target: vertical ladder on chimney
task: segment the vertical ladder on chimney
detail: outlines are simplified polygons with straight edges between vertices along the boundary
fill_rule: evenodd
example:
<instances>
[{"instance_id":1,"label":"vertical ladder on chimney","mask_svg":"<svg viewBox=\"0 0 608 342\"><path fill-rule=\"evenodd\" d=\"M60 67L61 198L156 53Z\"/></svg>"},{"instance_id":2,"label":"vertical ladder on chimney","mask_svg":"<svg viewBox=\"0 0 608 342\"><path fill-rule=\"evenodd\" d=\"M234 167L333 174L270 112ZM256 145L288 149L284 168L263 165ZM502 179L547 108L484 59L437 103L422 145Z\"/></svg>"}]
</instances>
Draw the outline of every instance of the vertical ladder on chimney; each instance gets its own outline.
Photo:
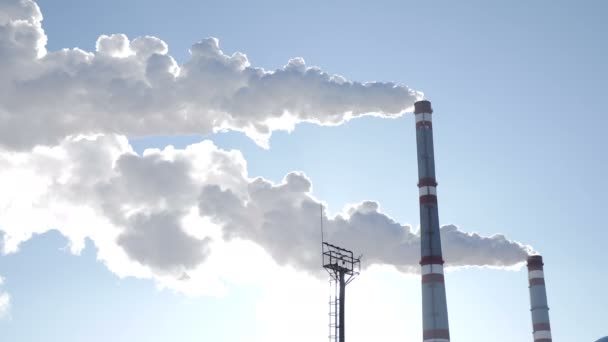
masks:
<instances>
[{"instance_id":1,"label":"vertical ladder on chimney","mask_svg":"<svg viewBox=\"0 0 608 342\"><path fill-rule=\"evenodd\" d=\"M339 290L338 281L332 277L331 277L329 282L330 286L329 305L329 331L328 336L329 342L339 342Z\"/></svg>"}]
</instances>

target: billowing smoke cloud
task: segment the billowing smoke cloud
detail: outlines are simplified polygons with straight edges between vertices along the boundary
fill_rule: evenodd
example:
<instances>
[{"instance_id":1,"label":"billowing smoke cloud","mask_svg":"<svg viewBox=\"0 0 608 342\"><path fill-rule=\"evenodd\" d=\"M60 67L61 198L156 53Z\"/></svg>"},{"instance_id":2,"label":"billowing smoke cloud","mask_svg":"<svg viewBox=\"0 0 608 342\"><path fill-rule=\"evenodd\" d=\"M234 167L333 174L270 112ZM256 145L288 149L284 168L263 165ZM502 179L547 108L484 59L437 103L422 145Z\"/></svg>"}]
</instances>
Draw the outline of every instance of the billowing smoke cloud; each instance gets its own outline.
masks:
<instances>
[{"instance_id":1,"label":"billowing smoke cloud","mask_svg":"<svg viewBox=\"0 0 608 342\"><path fill-rule=\"evenodd\" d=\"M4 252L15 251L20 243L28 239L34 234L56 228L70 239L73 251L78 252L84 245L84 238L90 238L100 249L101 254L119 251L124 257L151 268L154 272L178 274L184 270L193 268L203 262L209 253L209 238L203 230L199 239L185 232L182 221L192 208L196 209L201 184L222 184L227 187L246 182L244 161L240 153L219 150L209 141L180 150L166 149L162 151L148 150L144 156L138 156L132 150L125 137L116 136L66 138L60 145L53 147L36 147L30 152L0 152L0 186L4 189L0 201L0 230L4 230Z\"/></svg>"},{"instance_id":2,"label":"billowing smoke cloud","mask_svg":"<svg viewBox=\"0 0 608 342\"><path fill-rule=\"evenodd\" d=\"M247 184L247 196L240 198L229 189L221 190L218 186L210 185L203 187L199 204L200 214L210 216L225 227L224 232L226 238L241 238L253 240L261 245L281 264L291 264L311 272L319 271L319 227L320 203L311 196L311 183L303 174L289 173L280 185L258 178ZM417 272L419 268L420 238L418 232L414 232L410 226L400 224L379 210L379 203L368 201L350 207L333 218L323 217L328 240L365 254L365 265L378 264L392 265L405 272ZM507 239L502 235L487 237L463 232L453 225L447 225L440 230L445 246L445 257L448 266L510 266L523 262L531 251L530 247Z\"/></svg>"},{"instance_id":3,"label":"billowing smoke cloud","mask_svg":"<svg viewBox=\"0 0 608 342\"><path fill-rule=\"evenodd\" d=\"M7 252L15 251L20 243L36 233L56 228L70 239L74 252L82 248L85 238L90 238L99 249L100 256L117 274L138 275L143 267L150 275L180 277L204 264L214 252L214 243L247 240L259 245L279 264L314 273L320 271L319 234L320 201L312 197L312 183L302 173L289 173L279 185L260 178L251 179L247 176L246 163L240 152L220 150L208 141L180 149L148 150L141 156L134 153L124 137L110 136L67 138L57 147L38 147L29 153L0 152L0 185L4 190L0 203L0 229L5 231L4 244ZM393 265L404 272L417 272L419 257L419 235L409 226L400 224L381 212L376 202L364 202L348 208L334 217L324 217L326 233L331 241L365 254L366 265L377 264ZM499 235L488 237L465 233L453 225L442 228L446 259L449 266L511 266L524 261L529 251L527 247Z\"/></svg>"},{"instance_id":4,"label":"billowing smoke cloud","mask_svg":"<svg viewBox=\"0 0 608 342\"><path fill-rule=\"evenodd\" d=\"M333 125L364 114L394 117L411 107L420 94L406 87L390 83L367 83L351 82L338 75L331 75L315 67L307 67L302 58L294 58L281 68L271 71L251 66L247 56L239 52L228 55L221 51L217 38L207 38L193 45L190 50L190 58L180 66L168 53L168 45L158 38L147 36L131 40L122 34L98 37L95 53L73 48L46 52L46 37L42 27L42 16L36 4L30 0L2 0L0 10L0 123L0 145L14 149L24 149L39 144L54 145L69 135L100 133L117 133L132 136L211 133L225 128L244 132L264 147L273 130L291 130L299 121Z\"/></svg>"},{"instance_id":5,"label":"billowing smoke cloud","mask_svg":"<svg viewBox=\"0 0 608 342\"><path fill-rule=\"evenodd\" d=\"M231 264L232 248L263 249L264 255L278 263L317 274L319 267L319 208L322 203L311 195L312 182L300 173L289 173L280 184L248 177L246 162L239 151L223 151L207 141L181 149L147 150L142 156L134 153L125 136L206 133L224 129L243 131L263 146L274 129L292 129L299 121L334 124L365 114L394 117L411 107L420 94L408 88L390 83L356 83L305 65L303 59L293 59L284 67L271 72L251 66L244 53L224 54L214 37L193 45L190 59L180 66L168 53L167 45L156 37L141 37L131 40L123 35L100 36L94 53L72 48L48 53L39 7L30 0L0 0L0 190L0 230L3 234L3 252L17 252L20 243L54 228L69 239L72 252L80 252L88 238L96 245L99 257L116 275L156 278L162 285L184 290L183 282L197 284L188 290L215 287L227 268L242 266ZM418 271L419 233L381 212L376 202L365 202L351 206L333 217L324 217L328 239L365 255L366 264L390 264L405 272ZM529 248L499 235L488 237L463 232L453 225L442 228L446 260L449 265L510 266L524 261ZM9 297L0 293L0 309L9 305Z\"/></svg>"}]
</instances>

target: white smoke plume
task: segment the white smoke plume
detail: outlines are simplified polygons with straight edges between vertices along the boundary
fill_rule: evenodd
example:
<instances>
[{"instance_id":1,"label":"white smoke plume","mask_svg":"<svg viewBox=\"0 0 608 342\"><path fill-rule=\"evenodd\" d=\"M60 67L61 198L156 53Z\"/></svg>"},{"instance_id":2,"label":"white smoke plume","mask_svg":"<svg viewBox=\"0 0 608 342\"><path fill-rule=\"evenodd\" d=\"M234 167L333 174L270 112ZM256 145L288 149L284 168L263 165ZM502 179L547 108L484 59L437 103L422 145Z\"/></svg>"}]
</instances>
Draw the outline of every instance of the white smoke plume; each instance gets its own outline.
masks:
<instances>
[{"instance_id":1,"label":"white smoke plume","mask_svg":"<svg viewBox=\"0 0 608 342\"><path fill-rule=\"evenodd\" d=\"M139 156L131 149L126 136L208 133L224 129L242 131L264 147L273 130L290 130L299 122L313 122L324 125L339 124L351 118L367 114L388 117L400 116L420 97L420 93L393 83L357 83L306 65L301 58L292 59L285 67L272 71L252 67L244 53L226 54L220 50L217 39L209 38L192 46L190 59L180 66L168 53L167 44L155 37L141 37L130 40L122 34L99 37L95 53L73 48L47 52L41 12L32 0L0 0L0 230L3 234L3 252L17 252L20 243L54 228L69 239L72 252L78 253L89 238L98 249L98 256L116 275L154 278L162 285L185 291L215 291L226 277L225 269L246 267L231 260L234 251L263 249L262 254L279 264L316 274L319 269L319 201L312 196L312 182L300 173L289 173L280 184L248 177L246 163L240 151L223 151L207 141L180 149L148 150ZM381 212L376 202L362 202L333 217L324 217L329 240L365 254L366 263L392 265L407 273L418 270L419 233ZM511 266L524 261L529 248L499 235L488 237L465 233L452 225L442 228L447 265ZM8 297L0 297L0 308L9 303Z\"/></svg>"},{"instance_id":2,"label":"white smoke plume","mask_svg":"<svg viewBox=\"0 0 608 342\"><path fill-rule=\"evenodd\" d=\"M200 199L199 208L202 215L210 216L216 222L224 227L225 238L242 238L252 240L264 247L279 264L291 264L314 273L321 263L319 254L320 202L311 195L312 185L305 175L298 173L289 173L281 184L275 184L257 177L247 185L246 196L238 196L230 189L222 190L216 185L203 186ZM420 247L420 235L409 226L400 224L379 210L379 203L367 201L349 207L343 212L331 218L323 216L327 237L331 242L365 254L365 265L379 264L392 265L405 272L415 272L419 271ZM524 262L532 249L502 235L487 237L463 232L453 225L448 225L441 228L447 266L492 266L499 267L512 266Z\"/></svg>"},{"instance_id":3,"label":"white smoke plume","mask_svg":"<svg viewBox=\"0 0 608 342\"><path fill-rule=\"evenodd\" d=\"M180 66L168 52L168 45L157 37L146 36L130 39L123 34L103 35L98 38L94 53L77 49L46 51L47 38L42 27L42 16L37 5L32 0L0 0L0 141L0 146L23 150L39 144L54 145L69 135L104 133L117 133L129 136L203 134L229 129L243 132L265 147L273 130L291 130L298 122L313 122L324 125L334 125L365 114L396 118L411 107L421 94L402 85L375 82L365 83L351 82L338 75L331 75L316 67L308 67L302 58L291 59L284 67L271 71L251 66L247 56L240 52L226 54L220 50L218 39L207 38L191 46L189 59Z\"/></svg>"},{"instance_id":4,"label":"white smoke plume","mask_svg":"<svg viewBox=\"0 0 608 342\"><path fill-rule=\"evenodd\" d=\"M262 247L276 263L315 273L320 270L319 235L320 201L312 197L312 183L302 173L289 173L279 185L260 178L252 179L248 177L244 158L239 151L223 151L207 141L180 149L148 150L142 155L135 154L124 136L107 135L92 137L66 138L60 145L53 147L36 147L30 152L0 152L0 187L5 190L0 198L0 230L4 231L4 252L15 252L20 244L34 234L56 229L69 238L73 251L78 252L84 245L84 238L90 238L99 250L100 258L114 271L121 275L148 276L182 278L205 263L214 253L214 244L246 240ZM367 265L378 264L392 265L405 272L417 272L419 257L419 236L411 227L396 222L380 211L376 202L362 202L333 217L324 217L329 240L363 253ZM442 229L447 266L510 266L523 262L529 251L527 247L499 235L488 237L465 233L454 226L447 226Z\"/></svg>"}]
</instances>

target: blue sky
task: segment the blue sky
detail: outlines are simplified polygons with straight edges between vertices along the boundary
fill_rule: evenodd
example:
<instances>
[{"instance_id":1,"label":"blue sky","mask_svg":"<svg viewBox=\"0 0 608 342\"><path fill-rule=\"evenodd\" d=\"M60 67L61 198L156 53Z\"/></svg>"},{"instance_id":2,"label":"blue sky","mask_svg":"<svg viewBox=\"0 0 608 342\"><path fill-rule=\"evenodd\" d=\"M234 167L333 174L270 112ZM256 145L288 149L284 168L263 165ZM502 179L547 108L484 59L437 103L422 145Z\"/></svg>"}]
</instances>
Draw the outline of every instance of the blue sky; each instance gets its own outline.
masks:
<instances>
[{"instance_id":1,"label":"blue sky","mask_svg":"<svg viewBox=\"0 0 608 342\"><path fill-rule=\"evenodd\" d=\"M100 34L125 33L131 38L151 34L164 40L179 64L188 59L188 48L203 37L217 36L225 53L244 52L252 64L272 70L284 66L290 58L302 56L308 64L357 81L392 81L421 91L433 102L440 222L485 235L500 233L531 246L544 255L553 337L562 341L592 341L608 333L604 320L608 315L604 246L608 238L602 214L606 201L608 164L605 150L608 122L603 97L608 76L605 16L608 4L596 0L582 5L566 1L492 4L481 1L424 3L405 1L355 3L343 1L313 1L288 4L274 1L248 2L53 1L39 0L49 51L71 46L94 52L96 39ZM158 290L153 280L119 278L98 261L90 241L79 257L66 250L67 241L57 233L47 233L24 243L19 252L0 257L0 275L6 280L2 288L11 295L11 310L0 322L0 335L6 341L168 341L244 341L260 332L257 312L264 290L241 284L229 286L226 295L190 297L170 289ZM327 203L331 212L339 212L346 204L375 199L395 221L418 226L414 119L408 115L397 119L359 118L334 128L300 123L292 133L275 132L266 151L239 131L204 136L129 138L136 151L171 144L180 147L208 138L221 148L242 151L250 177L260 176L278 183L289 171L301 170L313 181L313 195ZM464 341L517 341L531 339L526 272L472 268L447 273L446 282L452 339ZM381 321L368 322L367 330L390 332L398 340L421 338L419 279L383 269L369 271L380 279L352 283L353 295L387 300L386 306L404 317L402 321L389 319L390 328ZM397 295L390 297L364 291L369 288ZM311 301L326 301L303 292L297 295ZM348 313L357 311L355 299Z\"/></svg>"}]
</instances>

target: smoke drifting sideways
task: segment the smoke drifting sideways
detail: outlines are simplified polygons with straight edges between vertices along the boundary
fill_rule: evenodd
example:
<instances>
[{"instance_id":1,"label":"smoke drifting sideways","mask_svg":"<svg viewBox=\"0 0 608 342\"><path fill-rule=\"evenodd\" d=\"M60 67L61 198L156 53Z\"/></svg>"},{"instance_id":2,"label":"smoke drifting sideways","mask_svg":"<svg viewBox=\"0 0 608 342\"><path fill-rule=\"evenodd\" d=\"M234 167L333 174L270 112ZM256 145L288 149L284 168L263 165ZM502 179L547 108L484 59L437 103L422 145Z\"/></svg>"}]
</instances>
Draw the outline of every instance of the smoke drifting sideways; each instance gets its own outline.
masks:
<instances>
[{"instance_id":1,"label":"smoke drifting sideways","mask_svg":"<svg viewBox=\"0 0 608 342\"><path fill-rule=\"evenodd\" d=\"M247 187L247 196L240 198L230 189L223 190L215 185L206 185L202 189L199 205L201 215L209 216L224 227L224 238L240 238L252 240L264 247L278 263L295 265L312 273L319 271L320 260L319 247L320 234L319 229L320 202L311 195L312 183L303 173L289 173L279 185L260 178L252 180ZM420 243L419 231L414 232L411 226L400 224L379 210L379 203L371 201L367 201L351 206L334 217L328 217L323 214L324 228L328 240L355 251L365 252L365 266L377 264L394 266L401 271L409 273L419 273ZM454 225L447 225L440 228L448 267L469 266L509 267L523 264L532 249L518 242L507 239L503 234L487 237L464 232Z\"/></svg>"},{"instance_id":2,"label":"smoke drifting sideways","mask_svg":"<svg viewBox=\"0 0 608 342\"><path fill-rule=\"evenodd\" d=\"M240 152L220 150L208 140L182 149L168 148L146 150L143 155L135 155L125 136L100 135L92 137L66 138L61 144L53 147L36 147L30 152L0 152L0 187L4 190L0 200L0 230L4 231L4 253L17 252L20 243L37 234L56 228L69 239L74 253L83 248L85 239L90 239L98 249L99 258L113 271L122 276L135 276L183 278L212 258L219 244L237 241L250 241L261 247L278 265L286 265L314 274L320 273L319 228L320 202L311 193L313 183L302 173L289 173L279 184L260 178L248 178L246 161ZM391 265L404 272L417 272L419 268L419 235L409 226L398 223L380 211L377 202L365 202L351 206L334 217L324 217L326 233L329 240L351 249L364 252L366 265L378 264ZM526 261L530 248L500 235L488 237L465 233L454 226L446 226L441 229L448 266L482 266L509 267Z\"/></svg>"},{"instance_id":3,"label":"smoke drifting sideways","mask_svg":"<svg viewBox=\"0 0 608 342\"><path fill-rule=\"evenodd\" d=\"M0 0L0 190L0 230L3 234L3 253L13 253L32 236L54 229L68 238L71 252L79 253L88 238L97 247L98 257L116 275L153 278L162 285L184 290L183 283L197 283L185 290L205 291L221 283L226 269L240 268L241 273L247 266L226 263L250 243L275 262L317 275L320 267L319 238L319 200L312 196L312 182L302 173L290 173L278 184L260 178L252 180L247 173L247 163L240 152L221 150L207 140L181 149L148 150L141 155L134 153L125 136L211 133L225 128L243 132L265 147L273 130L290 130L300 121L332 126L361 115L395 117L410 109L421 93L393 83L358 83L306 66L301 58L292 59L285 67L272 71L252 67L244 53L223 54L216 39L208 38L192 46L190 59L180 66L168 53L167 44L155 37L141 37L131 40L122 34L98 37L95 53L74 48L48 52L39 7L31 0ZM418 271L419 235L409 226L398 223L380 211L376 202L363 202L325 220L328 239L348 248L364 252L367 263L392 265L404 272ZM499 235L486 237L466 233L451 225L442 228L447 265L508 267L524 262L530 248Z\"/></svg>"},{"instance_id":4,"label":"smoke drifting sideways","mask_svg":"<svg viewBox=\"0 0 608 342\"><path fill-rule=\"evenodd\" d=\"M338 75L331 75L316 67L308 67L302 58L291 59L284 67L271 71L251 66L247 56L239 51L230 55L223 53L216 38L203 39L190 48L190 58L180 66L169 53L167 44L157 37L145 36L131 40L123 34L103 35L97 39L95 52L88 52L77 48L46 51L47 38L42 26L42 15L36 3L30 0L1 0L0 5L0 75L0 145L14 150L25 150L36 145L57 145L64 137L81 134L116 133L131 137L157 135L204 134L225 130L241 131L265 148L273 130L292 130L298 122L312 122L322 125L336 125L355 117L366 115L398 117L423 95L407 87L391 83L371 82L367 83L351 82Z\"/></svg>"}]
</instances>

